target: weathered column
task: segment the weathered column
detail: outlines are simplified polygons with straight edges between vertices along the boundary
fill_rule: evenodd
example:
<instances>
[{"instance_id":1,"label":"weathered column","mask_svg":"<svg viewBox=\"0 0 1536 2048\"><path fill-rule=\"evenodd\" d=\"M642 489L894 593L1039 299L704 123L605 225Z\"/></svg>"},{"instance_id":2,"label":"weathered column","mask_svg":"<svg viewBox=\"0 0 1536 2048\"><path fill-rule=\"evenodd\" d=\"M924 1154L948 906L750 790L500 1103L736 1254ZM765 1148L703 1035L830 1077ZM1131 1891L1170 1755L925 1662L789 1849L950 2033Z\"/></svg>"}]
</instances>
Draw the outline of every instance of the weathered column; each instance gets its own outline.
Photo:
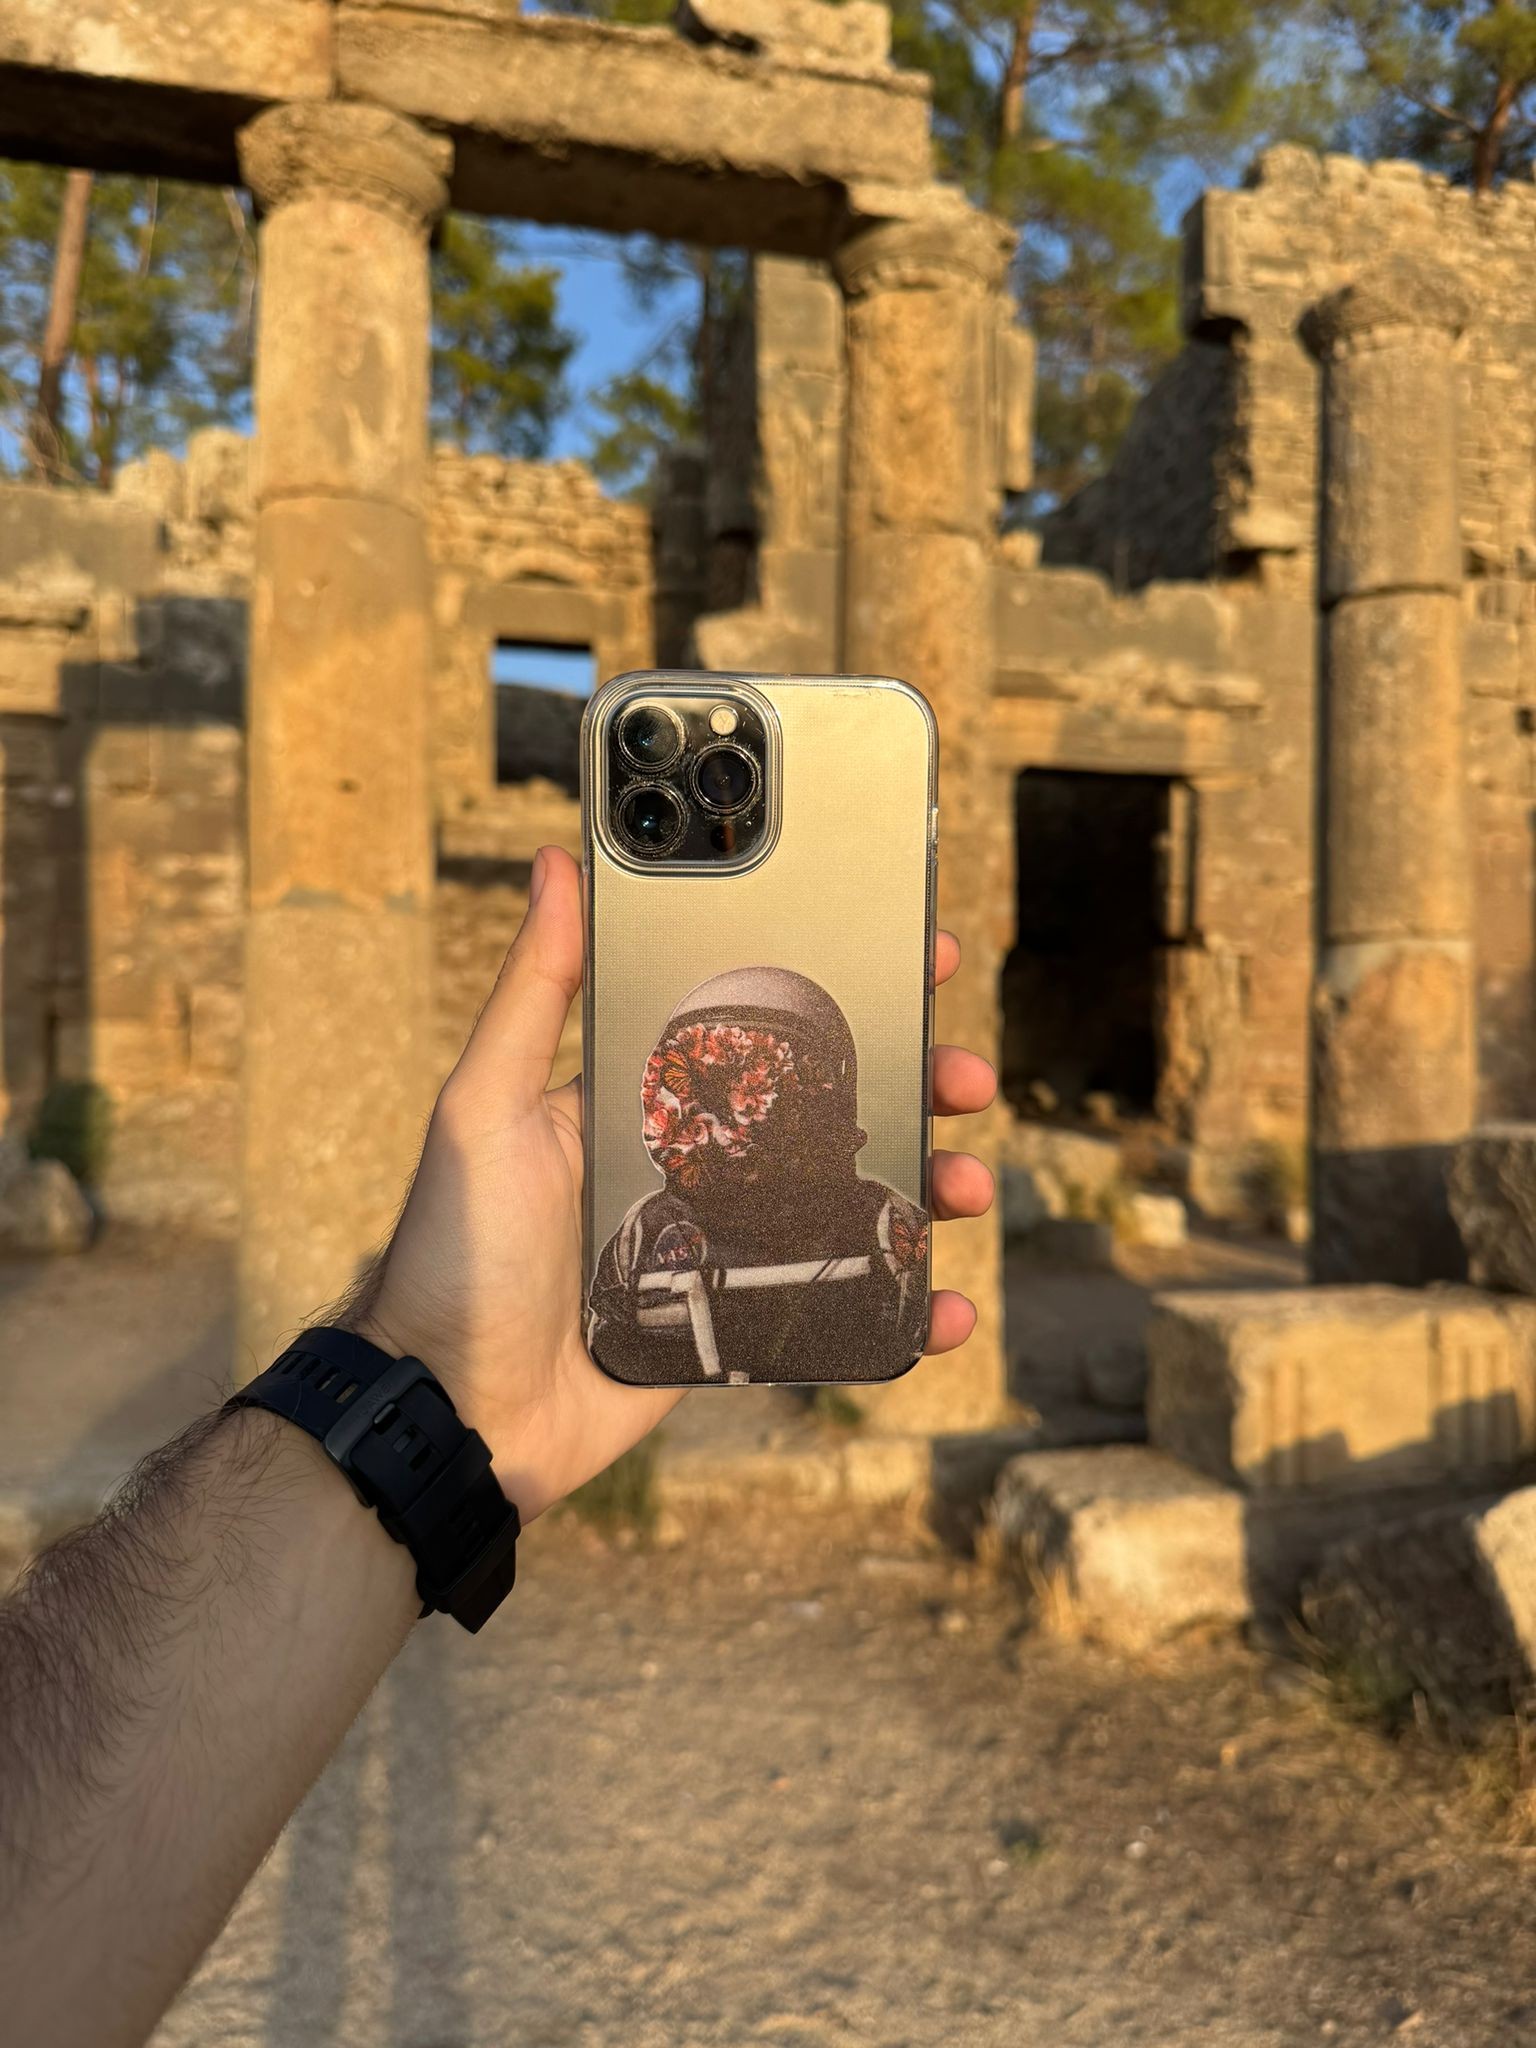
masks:
<instances>
[{"instance_id":1,"label":"weathered column","mask_svg":"<svg viewBox=\"0 0 1536 2048\"><path fill-rule=\"evenodd\" d=\"M241 169L263 212L256 394L256 546L249 691L249 894L240 1338L241 1368L263 1367L284 1335L339 1291L388 1229L406 1185L430 1100L432 838L427 755L429 596L424 534L429 348L428 234L446 201L450 147L397 115L368 106L326 103L274 107L241 133Z\"/></svg>"},{"instance_id":2,"label":"weathered column","mask_svg":"<svg viewBox=\"0 0 1536 2048\"><path fill-rule=\"evenodd\" d=\"M1322 898L1315 1012L1313 1271L1317 1280L1415 1283L1462 1274L1465 1266L1444 1191L1447 1148L1473 1121L1476 1067L1461 629L1456 343L1466 315L1459 284L1432 265L1394 258L1316 308L1307 325L1307 339L1324 364L1323 537Z\"/></svg>"},{"instance_id":3,"label":"weathered column","mask_svg":"<svg viewBox=\"0 0 1536 2048\"><path fill-rule=\"evenodd\" d=\"M997 1056L1000 1033L999 970L1010 919L1011 807L990 739L993 674L992 561L998 511L995 403L1000 291L1015 237L1002 222L936 192L915 217L868 225L842 244L835 263L847 302L848 416L845 484L843 665L850 672L900 676L921 688L935 711L941 738L940 920L959 935L965 953L961 975L938 999L937 1036ZM861 1393L860 1402L888 1428L967 1428L998 1419L1004 1404L1000 1220L996 1215L946 1226L936 1237L935 1285L960 1287L978 1304L978 1328L966 1352L876 1393ZM985 1154L995 1153L996 1117L961 1126L957 1141Z\"/></svg>"}]
</instances>

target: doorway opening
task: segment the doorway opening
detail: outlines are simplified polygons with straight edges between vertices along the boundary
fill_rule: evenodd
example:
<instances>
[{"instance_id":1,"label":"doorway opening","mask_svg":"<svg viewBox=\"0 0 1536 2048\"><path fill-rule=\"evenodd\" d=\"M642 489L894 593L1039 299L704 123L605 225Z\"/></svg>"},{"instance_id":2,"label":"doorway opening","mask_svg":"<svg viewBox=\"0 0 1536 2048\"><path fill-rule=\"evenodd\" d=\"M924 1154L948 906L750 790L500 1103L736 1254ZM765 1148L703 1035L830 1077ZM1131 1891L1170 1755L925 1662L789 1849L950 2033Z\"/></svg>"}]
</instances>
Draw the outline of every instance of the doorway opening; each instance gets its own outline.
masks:
<instances>
[{"instance_id":1,"label":"doorway opening","mask_svg":"<svg viewBox=\"0 0 1536 2048\"><path fill-rule=\"evenodd\" d=\"M496 784L509 787L542 776L573 796L578 790L579 731L585 703L597 683L596 655L592 646L500 639L492 647L489 665L495 711Z\"/></svg>"},{"instance_id":2,"label":"doorway opening","mask_svg":"<svg viewBox=\"0 0 1536 2048\"><path fill-rule=\"evenodd\" d=\"M1028 769L1018 776L1015 803L1017 937L1003 969L1003 1089L1014 1109L1076 1116L1089 1095L1109 1096L1120 1115L1145 1116L1154 1110L1159 1068L1158 990L1160 954L1186 935L1189 858L1189 789L1165 777Z\"/></svg>"}]
</instances>

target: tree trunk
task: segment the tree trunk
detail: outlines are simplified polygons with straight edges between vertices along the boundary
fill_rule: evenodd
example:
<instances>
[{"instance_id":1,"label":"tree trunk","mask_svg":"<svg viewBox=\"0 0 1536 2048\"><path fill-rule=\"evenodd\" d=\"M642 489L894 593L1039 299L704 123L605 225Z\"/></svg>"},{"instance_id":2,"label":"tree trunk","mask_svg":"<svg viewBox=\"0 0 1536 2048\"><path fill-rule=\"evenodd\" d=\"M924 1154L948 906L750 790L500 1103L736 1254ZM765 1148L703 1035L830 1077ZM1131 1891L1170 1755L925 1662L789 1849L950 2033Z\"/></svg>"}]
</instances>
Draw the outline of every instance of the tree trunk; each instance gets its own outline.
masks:
<instances>
[{"instance_id":1,"label":"tree trunk","mask_svg":"<svg viewBox=\"0 0 1536 2048\"><path fill-rule=\"evenodd\" d=\"M999 110L999 144L1004 147L1017 140L1022 131L1031 53L1031 40L1036 8L1033 2L1020 12L1016 20L1008 58L1003 77Z\"/></svg>"},{"instance_id":2,"label":"tree trunk","mask_svg":"<svg viewBox=\"0 0 1536 2048\"><path fill-rule=\"evenodd\" d=\"M61 204L47 318L40 353L37 398L29 433L29 451L34 467L50 481L59 481L65 469L60 421L63 380L70 356L77 316L87 238L92 172L73 169L67 173Z\"/></svg>"},{"instance_id":3,"label":"tree trunk","mask_svg":"<svg viewBox=\"0 0 1536 2048\"><path fill-rule=\"evenodd\" d=\"M1499 168L1503 142L1513 107L1516 89L1512 81L1501 79L1497 87L1493 105L1488 120L1478 132L1475 139L1472 167L1472 185L1475 192L1485 194L1491 190Z\"/></svg>"}]
</instances>

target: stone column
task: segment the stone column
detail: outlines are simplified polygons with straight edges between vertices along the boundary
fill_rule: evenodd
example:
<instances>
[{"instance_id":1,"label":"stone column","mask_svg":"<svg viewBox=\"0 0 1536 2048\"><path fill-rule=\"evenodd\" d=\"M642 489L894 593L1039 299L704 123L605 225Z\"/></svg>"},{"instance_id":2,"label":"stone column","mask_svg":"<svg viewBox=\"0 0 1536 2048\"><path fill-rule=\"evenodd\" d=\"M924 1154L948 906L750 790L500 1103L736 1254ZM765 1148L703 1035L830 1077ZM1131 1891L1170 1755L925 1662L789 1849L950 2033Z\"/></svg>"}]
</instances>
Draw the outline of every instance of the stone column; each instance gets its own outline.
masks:
<instances>
[{"instance_id":1,"label":"stone column","mask_svg":"<svg viewBox=\"0 0 1536 2048\"><path fill-rule=\"evenodd\" d=\"M427 753L430 611L424 528L429 357L428 233L446 203L450 147L394 113L363 105L322 103L274 107L240 134L241 171L262 209L255 464L256 527L248 708L249 894L239 1366L260 1370L288 1334L338 1293L386 1233L403 1196L430 1103L432 823Z\"/></svg>"},{"instance_id":2,"label":"stone column","mask_svg":"<svg viewBox=\"0 0 1536 2048\"><path fill-rule=\"evenodd\" d=\"M1313 1275L1320 1281L1424 1282L1465 1272L1444 1189L1448 1147L1473 1121L1476 1075L1463 683L1456 370L1452 349L1466 317L1459 284L1434 265L1393 258L1314 310L1304 331L1324 366L1323 530L1319 596L1323 609L1321 944L1315 998Z\"/></svg>"},{"instance_id":3,"label":"stone column","mask_svg":"<svg viewBox=\"0 0 1536 2048\"><path fill-rule=\"evenodd\" d=\"M997 1057L1000 1034L999 971L1011 921L1012 805L990 741L994 657L992 570L998 511L995 403L998 303L1015 237L1001 222L937 191L919 196L923 212L862 227L837 251L836 270L846 298L848 398L844 520L843 666L849 672L901 676L922 690L936 714L941 743L940 921L958 934L965 951L961 974L937 1001L936 1035ZM1005 1408L1000 1217L948 1225L936 1235L935 1285L960 1287L978 1304L978 1328L966 1351L859 1400L884 1427L915 1430L974 1427L997 1420ZM996 1157L996 1114L944 1138Z\"/></svg>"}]
</instances>

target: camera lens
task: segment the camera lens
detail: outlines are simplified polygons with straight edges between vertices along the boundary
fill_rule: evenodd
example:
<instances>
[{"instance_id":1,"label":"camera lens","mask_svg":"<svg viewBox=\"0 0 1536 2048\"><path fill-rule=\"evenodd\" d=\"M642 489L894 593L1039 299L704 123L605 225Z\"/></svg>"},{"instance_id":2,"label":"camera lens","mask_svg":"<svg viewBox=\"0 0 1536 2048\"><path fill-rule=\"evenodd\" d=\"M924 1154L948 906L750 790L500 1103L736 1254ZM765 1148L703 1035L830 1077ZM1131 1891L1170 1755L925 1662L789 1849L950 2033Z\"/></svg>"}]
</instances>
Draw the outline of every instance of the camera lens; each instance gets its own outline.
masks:
<instances>
[{"instance_id":1,"label":"camera lens","mask_svg":"<svg viewBox=\"0 0 1536 2048\"><path fill-rule=\"evenodd\" d=\"M618 809L619 827L626 839L641 852L664 853L677 839L683 830L684 816L680 800L670 791L661 787L642 787L630 790L623 798Z\"/></svg>"},{"instance_id":2,"label":"camera lens","mask_svg":"<svg viewBox=\"0 0 1536 2048\"><path fill-rule=\"evenodd\" d=\"M683 732L678 719L665 707L653 704L640 704L625 712L619 726L619 743L624 753L635 766L645 769L657 770L667 767L678 757L683 745Z\"/></svg>"},{"instance_id":3,"label":"camera lens","mask_svg":"<svg viewBox=\"0 0 1536 2048\"><path fill-rule=\"evenodd\" d=\"M695 789L701 803L715 813L729 813L739 810L749 802L756 790L758 777L756 763L750 755L735 746L719 745L705 749L698 757L694 769Z\"/></svg>"}]
</instances>

